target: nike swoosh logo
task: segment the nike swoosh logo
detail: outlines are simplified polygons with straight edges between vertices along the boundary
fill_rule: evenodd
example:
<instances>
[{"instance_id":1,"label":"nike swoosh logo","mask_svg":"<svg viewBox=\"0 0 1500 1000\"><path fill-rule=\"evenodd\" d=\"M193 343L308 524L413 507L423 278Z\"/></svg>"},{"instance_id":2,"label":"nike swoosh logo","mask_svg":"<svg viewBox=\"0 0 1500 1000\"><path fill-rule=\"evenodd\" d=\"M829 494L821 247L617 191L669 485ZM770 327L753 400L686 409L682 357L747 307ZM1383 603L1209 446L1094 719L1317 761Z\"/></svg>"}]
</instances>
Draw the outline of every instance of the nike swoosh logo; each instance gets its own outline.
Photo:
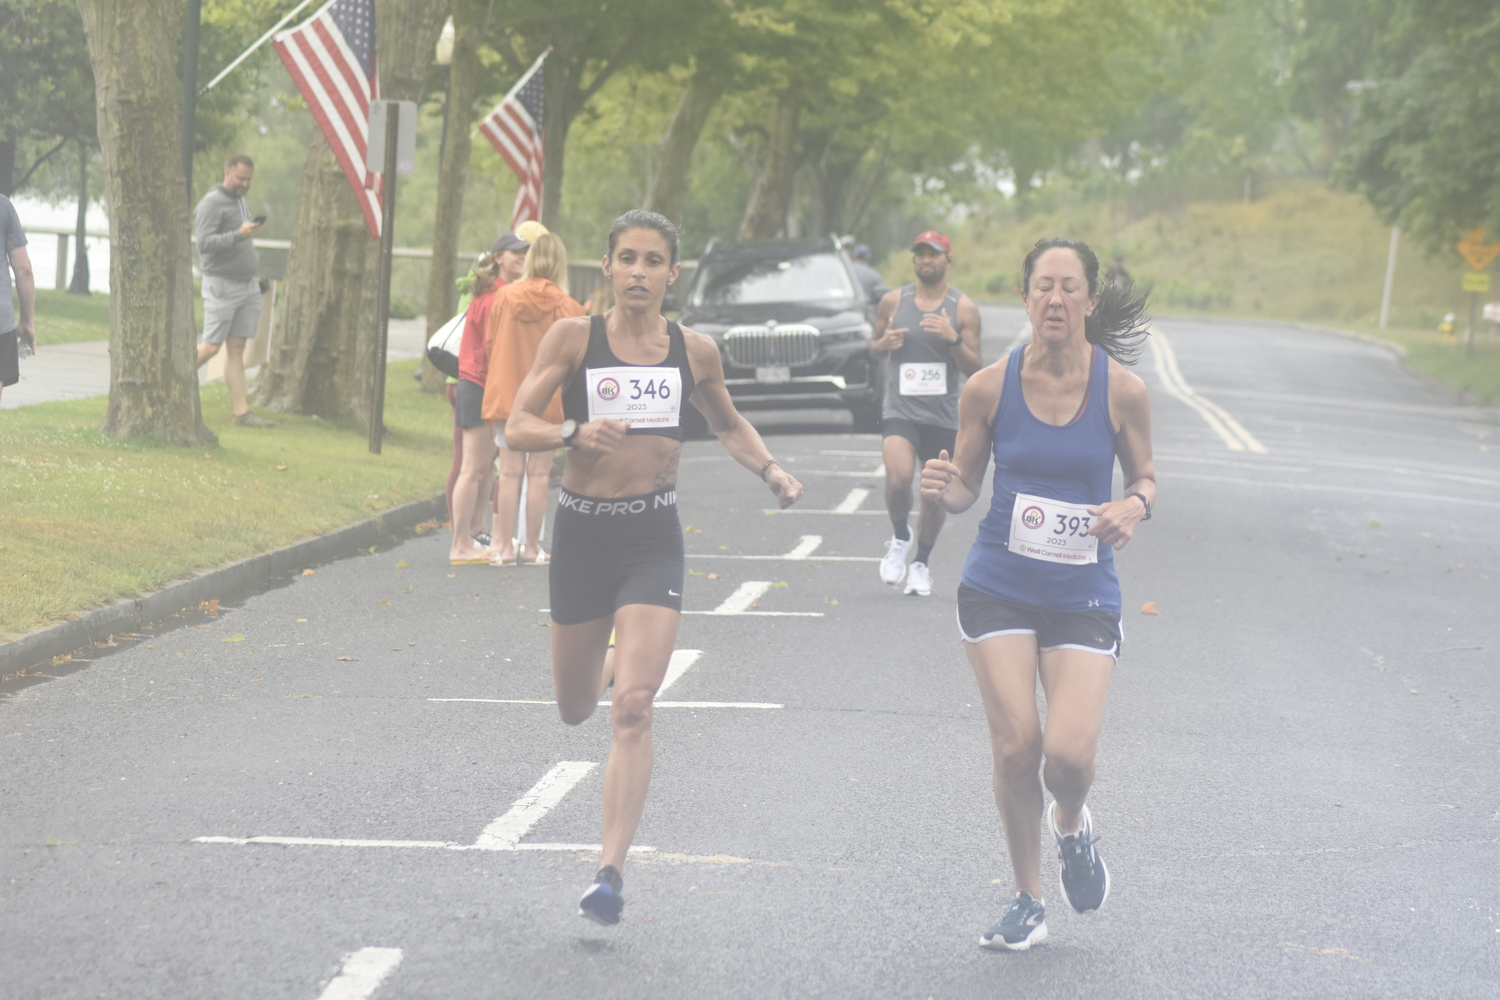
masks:
<instances>
[{"instance_id":1,"label":"nike swoosh logo","mask_svg":"<svg viewBox=\"0 0 1500 1000\"><path fill-rule=\"evenodd\" d=\"M680 594L670 589L668 592L670 596L681 596Z\"/></svg>"}]
</instances>

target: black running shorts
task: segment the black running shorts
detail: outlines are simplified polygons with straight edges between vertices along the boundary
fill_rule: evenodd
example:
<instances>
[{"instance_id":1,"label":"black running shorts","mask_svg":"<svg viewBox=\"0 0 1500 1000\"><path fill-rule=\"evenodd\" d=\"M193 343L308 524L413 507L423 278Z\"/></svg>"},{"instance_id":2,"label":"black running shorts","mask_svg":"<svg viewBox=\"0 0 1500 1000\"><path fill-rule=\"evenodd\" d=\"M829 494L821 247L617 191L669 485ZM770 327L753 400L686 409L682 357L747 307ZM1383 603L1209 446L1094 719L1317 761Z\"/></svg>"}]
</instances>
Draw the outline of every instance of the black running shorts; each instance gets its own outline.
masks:
<instances>
[{"instance_id":1,"label":"black running shorts","mask_svg":"<svg viewBox=\"0 0 1500 1000\"><path fill-rule=\"evenodd\" d=\"M961 583L958 593L958 621L964 642L975 643L1001 635L1035 634L1039 651L1058 649L1077 649L1119 658L1122 639L1120 614L1109 611L1067 612L1012 602L985 593Z\"/></svg>"},{"instance_id":2,"label":"black running shorts","mask_svg":"<svg viewBox=\"0 0 1500 1000\"><path fill-rule=\"evenodd\" d=\"M916 451L919 463L918 474L921 466L931 459L938 459L940 451L947 450L951 459L955 450L957 430L919 423L903 418L884 418L883 423L883 437L900 436L910 441Z\"/></svg>"},{"instance_id":3,"label":"black running shorts","mask_svg":"<svg viewBox=\"0 0 1500 1000\"><path fill-rule=\"evenodd\" d=\"M20 380L19 369L19 342L17 329L0 334L0 386L9 386L15 384ZM7 266L1 261L0 266Z\"/></svg>"},{"instance_id":4,"label":"black running shorts","mask_svg":"<svg viewBox=\"0 0 1500 1000\"><path fill-rule=\"evenodd\" d=\"M455 409L455 423L460 429L465 429L486 423L481 415L485 386L468 380L460 380L457 385Z\"/></svg>"},{"instance_id":5,"label":"black running shorts","mask_svg":"<svg viewBox=\"0 0 1500 1000\"><path fill-rule=\"evenodd\" d=\"M552 621L564 625L580 624L612 615L618 608L631 604L657 605L681 612L685 564L684 541L676 506L675 485L648 495L608 498L585 497L563 488L555 517L549 583Z\"/></svg>"}]
</instances>

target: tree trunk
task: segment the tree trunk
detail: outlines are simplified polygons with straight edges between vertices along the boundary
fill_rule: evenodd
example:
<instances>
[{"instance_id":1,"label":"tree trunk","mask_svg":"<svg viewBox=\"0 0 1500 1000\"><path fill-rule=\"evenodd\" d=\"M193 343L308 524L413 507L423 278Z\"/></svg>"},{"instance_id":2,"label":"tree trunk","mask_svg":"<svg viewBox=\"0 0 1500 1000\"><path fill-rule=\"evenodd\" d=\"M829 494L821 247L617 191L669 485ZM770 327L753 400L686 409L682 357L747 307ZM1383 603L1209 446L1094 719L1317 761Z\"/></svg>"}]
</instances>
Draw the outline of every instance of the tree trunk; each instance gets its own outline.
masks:
<instances>
[{"instance_id":1,"label":"tree trunk","mask_svg":"<svg viewBox=\"0 0 1500 1000\"><path fill-rule=\"evenodd\" d=\"M801 79L793 79L778 95L765 164L753 188L739 236L741 240L774 238L784 230L793 190L796 145L803 95L803 85Z\"/></svg>"},{"instance_id":2,"label":"tree trunk","mask_svg":"<svg viewBox=\"0 0 1500 1000\"><path fill-rule=\"evenodd\" d=\"M725 61L703 56L683 92L673 116L659 146L659 161L646 200L646 207L678 223L687 189L692 157L707 119L726 88L729 76L725 69Z\"/></svg>"},{"instance_id":3,"label":"tree trunk","mask_svg":"<svg viewBox=\"0 0 1500 1000\"><path fill-rule=\"evenodd\" d=\"M0 138L0 193L9 196L13 194L14 186L14 176L17 142L14 138Z\"/></svg>"},{"instance_id":4,"label":"tree trunk","mask_svg":"<svg viewBox=\"0 0 1500 1000\"><path fill-rule=\"evenodd\" d=\"M456 311L457 295L455 285L459 230L463 215L463 200L471 148L470 125L477 86L478 61L477 52L486 12L486 5L477 0L453 0L454 39L447 106L446 142L440 166L432 246L433 251L426 298L427 333L429 337ZM432 392L443 392L445 377L434 365L423 364L422 390Z\"/></svg>"},{"instance_id":5,"label":"tree trunk","mask_svg":"<svg viewBox=\"0 0 1500 1000\"><path fill-rule=\"evenodd\" d=\"M288 264L286 304L277 313L271 348L256 384L256 401L269 409L316 415L328 420L369 425L374 382L379 242L370 238L359 204L320 129L308 150ZM382 98L393 100L418 100L446 13L445 6L425 0L377 0L377 54Z\"/></svg>"},{"instance_id":6,"label":"tree trunk","mask_svg":"<svg viewBox=\"0 0 1500 1000\"><path fill-rule=\"evenodd\" d=\"M96 83L98 134L104 162L112 244L110 314L111 385L107 413L101 431L119 437L157 433L174 445L216 444L216 436L202 423L198 389L189 236L191 229L178 139L179 97L175 66L184 8L174 0L78 0Z\"/></svg>"},{"instance_id":7,"label":"tree trunk","mask_svg":"<svg viewBox=\"0 0 1500 1000\"><path fill-rule=\"evenodd\" d=\"M79 180L76 222L74 267L68 290L69 295L90 295L90 270L86 240L86 224L88 201L88 180L89 148L82 140L78 140L79 164Z\"/></svg>"}]
</instances>

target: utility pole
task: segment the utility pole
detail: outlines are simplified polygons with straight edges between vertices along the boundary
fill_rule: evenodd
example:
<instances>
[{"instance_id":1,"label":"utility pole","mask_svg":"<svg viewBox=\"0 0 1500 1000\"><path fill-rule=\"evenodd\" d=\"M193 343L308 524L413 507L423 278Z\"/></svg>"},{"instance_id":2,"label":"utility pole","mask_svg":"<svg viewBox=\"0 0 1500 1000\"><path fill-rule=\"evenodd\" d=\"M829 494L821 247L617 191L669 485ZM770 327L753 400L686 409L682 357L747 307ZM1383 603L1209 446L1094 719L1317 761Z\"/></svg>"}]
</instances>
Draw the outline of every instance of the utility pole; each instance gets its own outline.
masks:
<instances>
[{"instance_id":1,"label":"utility pole","mask_svg":"<svg viewBox=\"0 0 1500 1000\"><path fill-rule=\"evenodd\" d=\"M193 195L193 162L196 103L198 93L197 80L201 15L201 0L186 0L186 12L183 42L182 71L181 134L181 149L188 201L191 207Z\"/></svg>"},{"instance_id":2,"label":"utility pole","mask_svg":"<svg viewBox=\"0 0 1500 1000\"><path fill-rule=\"evenodd\" d=\"M1387 329L1395 271L1400 230L1398 224L1392 226L1388 255L1388 259L1379 317L1379 329Z\"/></svg>"}]
</instances>

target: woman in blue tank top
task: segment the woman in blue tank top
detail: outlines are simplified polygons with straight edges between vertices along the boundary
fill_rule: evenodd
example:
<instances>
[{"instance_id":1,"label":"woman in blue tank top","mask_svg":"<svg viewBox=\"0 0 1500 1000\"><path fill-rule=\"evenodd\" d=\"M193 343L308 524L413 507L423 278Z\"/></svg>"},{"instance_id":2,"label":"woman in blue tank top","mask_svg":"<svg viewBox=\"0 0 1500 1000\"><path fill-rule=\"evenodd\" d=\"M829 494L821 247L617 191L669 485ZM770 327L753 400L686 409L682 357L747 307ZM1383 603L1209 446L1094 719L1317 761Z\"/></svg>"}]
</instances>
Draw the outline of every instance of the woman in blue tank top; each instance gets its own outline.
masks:
<instances>
[{"instance_id":1,"label":"woman in blue tank top","mask_svg":"<svg viewBox=\"0 0 1500 1000\"><path fill-rule=\"evenodd\" d=\"M976 502L991 455L995 461L992 502L965 565L958 603L961 634L985 704L994 758L993 783L1014 874L1016 894L997 923L980 938L985 947L1023 950L1047 937L1040 879L1044 788L1053 795L1045 819L1058 847L1062 893L1079 913L1101 907L1109 891L1109 874L1099 853L1085 801L1093 776L1109 681L1119 651L1121 599L1112 556L1150 515L1156 492L1151 446L1149 398L1143 380L1125 369L1147 334L1143 299L1127 284L1100 288L1098 258L1085 244L1066 239L1040 240L1024 261L1023 297L1032 328L1032 340L970 378L961 396L956 453L926 463L921 492L955 514ZM1047 727L1042 727L1034 696L1039 676L1047 701ZM1123 499L1111 500L1115 459L1123 470Z\"/></svg>"}]
</instances>

